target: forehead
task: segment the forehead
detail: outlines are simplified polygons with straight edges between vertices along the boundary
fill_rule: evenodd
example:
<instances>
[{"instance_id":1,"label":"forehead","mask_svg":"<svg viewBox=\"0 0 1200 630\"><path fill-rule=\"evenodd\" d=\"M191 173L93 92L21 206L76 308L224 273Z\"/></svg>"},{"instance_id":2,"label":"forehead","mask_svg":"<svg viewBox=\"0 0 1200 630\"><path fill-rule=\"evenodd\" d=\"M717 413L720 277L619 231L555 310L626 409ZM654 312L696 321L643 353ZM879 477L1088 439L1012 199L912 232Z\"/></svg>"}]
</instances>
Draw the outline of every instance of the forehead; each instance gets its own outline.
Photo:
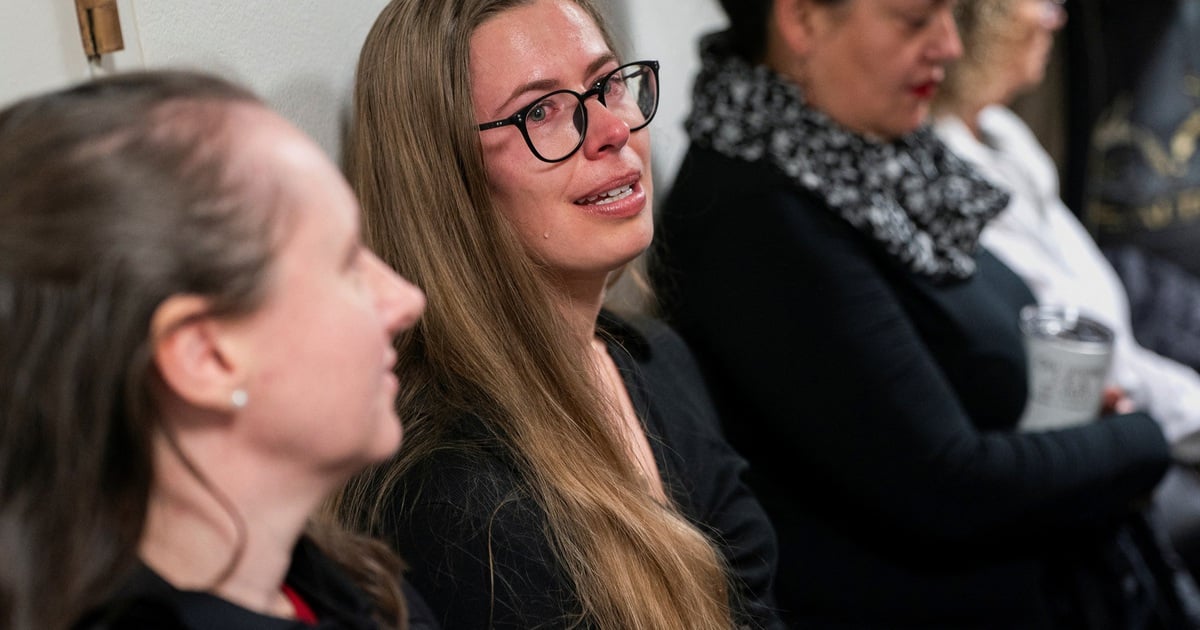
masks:
<instances>
[{"instance_id":1,"label":"forehead","mask_svg":"<svg viewBox=\"0 0 1200 630\"><path fill-rule=\"evenodd\" d=\"M598 25L584 9L570 0L537 0L504 11L481 24L472 35L470 56L472 87L477 95L494 90L510 91L516 86L527 82L549 79L577 82L582 78L578 74L599 56L610 53L609 47Z\"/></svg>"},{"instance_id":2,"label":"forehead","mask_svg":"<svg viewBox=\"0 0 1200 630\"><path fill-rule=\"evenodd\" d=\"M252 203L270 211L277 226L285 229L309 214L331 215L350 214L356 220L356 201L337 168L320 147L286 120L265 107L257 106L237 113L232 117L233 155L230 166L231 175L244 183L246 193L253 196Z\"/></svg>"}]
</instances>

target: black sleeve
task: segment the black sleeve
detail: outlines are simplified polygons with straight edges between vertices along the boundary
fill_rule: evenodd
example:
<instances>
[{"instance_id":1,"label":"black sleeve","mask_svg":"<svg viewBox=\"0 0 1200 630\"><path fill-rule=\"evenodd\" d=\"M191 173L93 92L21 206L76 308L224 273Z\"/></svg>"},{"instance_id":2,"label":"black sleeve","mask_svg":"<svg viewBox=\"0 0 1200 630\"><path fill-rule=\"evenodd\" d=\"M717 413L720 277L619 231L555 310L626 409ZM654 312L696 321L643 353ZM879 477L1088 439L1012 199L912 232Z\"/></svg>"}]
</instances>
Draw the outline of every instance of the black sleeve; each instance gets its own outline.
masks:
<instances>
[{"instance_id":1,"label":"black sleeve","mask_svg":"<svg viewBox=\"0 0 1200 630\"><path fill-rule=\"evenodd\" d=\"M662 323L642 321L638 325L652 349L651 360L641 366L650 398L657 401L656 411L669 426L663 427L669 457L674 457L681 478L670 480L673 485L679 485L687 498L694 523L718 545L729 568L734 596L735 621L742 627L773 629L785 627L777 615L772 586L777 560L775 533L761 505L744 481L747 463L722 436L715 409L691 352L676 333Z\"/></svg>"},{"instance_id":2,"label":"black sleeve","mask_svg":"<svg viewBox=\"0 0 1200 630\"><path fill-rule=\"evenodd\" d=\"M407 578L422 595L444 630L557 628L570 626L578 617L577 602L544 535L544 519L532 500L517 490L512 471L485 452L469 458L459 452L425 462L406 483L416 500L404 506L399 498L394 504L394 523L389 528L395 545L410 568Z\"/></svg>"},{"instance_id":3,"label":"black sleeve","mask_svg":"<svg viewBox=\"0 0 1200 630\"><path fill-rule=\"evenodd\" d=\"M1132 499L1147 494L1162 474L1167 460L1164 438L1149 416L1133 414L1062 431L1042 433L976 432L948 382L857 234L827 214L799 207L793 194L740 186L730 198L694 200L693 214L666 229L695 230L691 244L669 239L669 260L685 270L673 277L674 291L687 297L675 312L681 325L702 342L715 371L742 399L756 401L756 418L725 418L750 425L792 455L768 473L782 479L813 475L864 519L915 541L973 544L997 536L1025 536L1052 528L1085 525L1124 511Z\"/></svg>"}]
</instances>

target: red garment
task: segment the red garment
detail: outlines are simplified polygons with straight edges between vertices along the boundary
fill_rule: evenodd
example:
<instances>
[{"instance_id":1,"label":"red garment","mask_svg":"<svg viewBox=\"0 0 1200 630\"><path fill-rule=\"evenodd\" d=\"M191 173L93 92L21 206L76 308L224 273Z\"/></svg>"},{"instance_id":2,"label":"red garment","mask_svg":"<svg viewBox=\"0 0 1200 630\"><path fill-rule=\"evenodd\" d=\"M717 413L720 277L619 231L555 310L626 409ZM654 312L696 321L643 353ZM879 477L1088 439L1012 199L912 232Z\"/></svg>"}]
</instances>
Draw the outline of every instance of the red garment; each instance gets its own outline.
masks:
<instances>
[{"instance_id":1,"label":"red garment","mask_svg":"<svg viewBox=\"0 0 1200 630\"><path fill-rule=\"evenodd\" d=\"M281 587L284 594L293 606L297 620L307 625L316 626L318 622L317 616L313 610L302 598L296 591L286 584Z\"/></svg>"}]
</instances>

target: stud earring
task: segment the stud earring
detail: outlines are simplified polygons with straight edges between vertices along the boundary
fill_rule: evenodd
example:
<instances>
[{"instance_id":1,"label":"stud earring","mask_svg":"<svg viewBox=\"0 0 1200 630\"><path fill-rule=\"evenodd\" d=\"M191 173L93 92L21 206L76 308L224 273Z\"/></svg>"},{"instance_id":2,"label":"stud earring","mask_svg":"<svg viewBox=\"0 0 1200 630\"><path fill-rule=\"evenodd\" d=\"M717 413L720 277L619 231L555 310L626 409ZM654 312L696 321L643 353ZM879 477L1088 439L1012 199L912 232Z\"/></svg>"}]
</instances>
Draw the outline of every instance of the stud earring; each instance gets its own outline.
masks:
<instances>
[{"instance_id":1,"label":"stud earring","mask_svg":"<svg viewBox=\"0 0 1200 630\"><path fill-rule=\"evenodd\" d=\"M248 394L246 390L241 388L238 388L232 392L230 399L233 407L236 409L244 409L248 403Z\"/></svg>"}]
</instances>

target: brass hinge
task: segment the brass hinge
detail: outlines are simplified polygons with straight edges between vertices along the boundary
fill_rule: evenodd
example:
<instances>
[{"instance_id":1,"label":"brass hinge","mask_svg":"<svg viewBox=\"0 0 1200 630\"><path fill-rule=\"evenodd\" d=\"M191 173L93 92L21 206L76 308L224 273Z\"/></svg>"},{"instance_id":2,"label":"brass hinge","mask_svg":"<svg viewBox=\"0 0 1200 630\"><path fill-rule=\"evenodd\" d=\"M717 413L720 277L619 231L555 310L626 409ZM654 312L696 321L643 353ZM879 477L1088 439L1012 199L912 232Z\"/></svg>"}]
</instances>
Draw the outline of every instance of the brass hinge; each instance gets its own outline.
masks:
<instances>
[{"instance_id":1,"label":"brass hinge","mask_svg":"<svg viewBox=\"0 0 1200 630\"><path fill-rule=\"evenodd\" d=\"M116 0L75 0L84 50L88 58L97 58L103 54L123 50L124 46Z\"/></svg>"}]
</instances>

